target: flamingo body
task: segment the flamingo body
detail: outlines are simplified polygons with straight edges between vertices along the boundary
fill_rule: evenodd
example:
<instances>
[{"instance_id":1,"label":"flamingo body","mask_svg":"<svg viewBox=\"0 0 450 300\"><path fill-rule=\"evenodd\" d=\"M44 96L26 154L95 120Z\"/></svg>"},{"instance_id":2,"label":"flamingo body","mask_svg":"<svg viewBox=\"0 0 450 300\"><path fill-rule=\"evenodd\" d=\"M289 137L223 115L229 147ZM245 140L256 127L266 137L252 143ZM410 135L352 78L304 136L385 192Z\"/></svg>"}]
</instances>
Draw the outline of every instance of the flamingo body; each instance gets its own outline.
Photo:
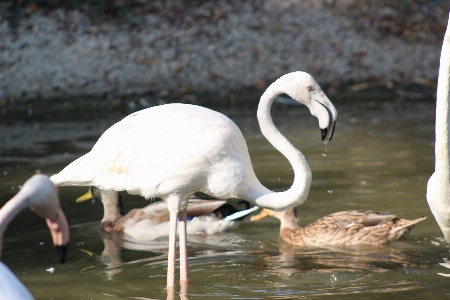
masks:
<instances>
[{"instance_id":1,"label":"flamingo body","mask_svg":"<svg viewBox=\"0 0 450 300\"><path fill-rule=\"evenodd\" d=\"M169 104L146 109L128 116L108 129L100 138L91 151L69 165L59 173L50 179L58 185L92 185L107 190L125 190L132 194L138 194L147 198L159 197L164 198L173 193L184 195L200 191L217 198L242 198L250 181L262 187L257 179L252 167L245 139L235 123L222 114L199 106L183 104Z\"/></svg>"},{"instance_id":2,"label":"flamingo body","mask_svg":"<svg viewBox=\"0 0 450 300\"><path fill-rule=\"evenodd\" d=\"M196 192L200 191L216 198L239 198L260 206L280 211L302 204L307 198L311 181L311 171L303 154L290 143L276 128L270 116L271 105L277 96L284 93L309 108L311 114L318 118L322 134L322 139L325 143L332 139L337 112L312 76L304 72L292 72L281 77L271 84L261 97L257 114L262 133L274 147L288 159L294 169L294 182L289 190L282 192L273 192L261 184L254 173L245 140L237 125L224 115L209 109L193 105L181 104L170 104L146 109L130 115L109 128L99 139L90 152L71 163L59 173L50 178L57 185L95 186L105 190L123 190L149 198L160 197L165 201L170 212L169 259L167 286L174 286L174 278L176 220L179 215L180 238L180 282L187 282L186 213L189 198Z\"/></svg>"},{"instance_id":3,"label":"flamingo body","mask_svg":"<svg viewBox=\"0 0 450 300\"><path fill-rule=\"evenodd\" d=\"M22 299L20 300L34 299L30 292L28 290L23 284L7 266L0 262L0 296L2 296L2 299Z\"/></svg>"}]
</instances>

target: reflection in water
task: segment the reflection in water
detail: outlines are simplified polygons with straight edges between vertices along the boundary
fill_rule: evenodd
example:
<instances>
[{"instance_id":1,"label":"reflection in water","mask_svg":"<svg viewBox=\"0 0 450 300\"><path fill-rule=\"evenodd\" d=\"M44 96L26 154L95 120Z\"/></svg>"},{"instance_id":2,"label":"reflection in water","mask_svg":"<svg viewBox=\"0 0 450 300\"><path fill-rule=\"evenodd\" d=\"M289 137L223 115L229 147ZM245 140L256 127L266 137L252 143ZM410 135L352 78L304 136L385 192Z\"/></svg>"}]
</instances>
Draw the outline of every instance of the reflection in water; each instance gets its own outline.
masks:
<instances>
[{"instance_id":1,"label":"reflection in water","mask_svg":"<svg viewBox=\"0 0 450 300\"><path fill-rule=\"evenodd\" d=\"M163 239L152 240L145 242L137 240L124 239L124 234L116 232L107 233L100 230L100 238L102 239L104 248L100 255L97 255L97 261L98 265L89 267L82 270L82 272L96 272L100 270L99 274L105 274L108 280L114 280L114 275L120 273L124 265L128 265L144 263L143 266L167 265L167 260L168 242L167 237ZM239 253L239 245L245 243L245 239L231 233L222 233L224 234L206 235L189 235L190 241L188 245L188 256L193 266L202 264L205 259L214 257L220 255L227 255ZM152 256L126 261L122 260L122 253L123 249L135 251L146 251ZM96 255L83 248L78 248L90 256Z\"/></svg>"},{"instance_id":2,"label":"reflection in water","mask_svg":"<svg viewBox=\"0 0 450 300\"><path fill-rule=\"evenodd\" d=\"M103 242L104 247L102 253L96 257L97 265L91 266L83 269L80 273L93 273L104 278L108 281L119 282L123 279L117 277L123 272L126 271L126 267L136 268L143 267L165 269L167 264L168 241L164 240L148 241L148 242L124 240L124 233L110 233L100 232L100 236ZM190 265L194 272L202 269L206 266L210 266L220 256L225 257L235 255L240 255L240 250L231 250L234 248L239 248L239 243L246 243L243 239L230 233L221 235L192 235L190 239L195 243L190 242L188 246L188 254ZM152 256L125 261L122 253L124 249L135 251L147 251ZM166 287L167 299L175 299L175 294L183 299L188 299L188 285L181 285L179 293L172 288L170 289ZM85 253L89 254L89 250L81 249ZM165 277L165 272L164 275L156 275L158 278Z\"/></svg>"},{"instance_id":3,"label":"reflection in water","mask_svg":"<svg viewBox=\"0 0 450 300\"><path fill-rule=\"evenodd\" d=\"M240 289L246 284L255 285L251 278L264 278L264 289L267 295L279 290L280 298L294 298L300 295L343 295L379 292L397 292L413 290L420 287L420 282L415 279L392 280L392 276L387 274L403 269L407 270L427 268L429 262L415 258L408 254L412 249L416 251L421 249L406 244L380 245L346 247L312 248L295 246L281 241L277 243L268 241L260 244L259 250L252 250L248 252L241 245L250 242L242 238L232 239L233 234L229 234L229 243L226 247L226 236L221 247L212 246L217 240L221 239L221 235L212 235L210 239L198 237L197 241L204 241L204 244L190 244L188 250L189 262L194 274L207 270L215 280L230 280L229 276L239 276L239 268L250 270L248 277L233 288ZM167 258L167 241L144 244L123 240L121 235L113 234L102 234L104 248L99 257L97 266L83 270L83 272L93 272L109 281L119 282L131 271L125 267L137 268L141 267L161 270L165 269ZM188 294L187 286L183 286L180 291L167 290L167 299L188 299L189 293L198 295L198 290L190 289ZM126 261L122 257L122 249L131 249L135 251L147 251L152 256ZM226 268L226 272L217 277L215 268L220 269ZM215 294L214 289L207 294L218 297L221 293ZM301 286L300 291L292 288L297 285ZM122 272L126 272L121 278L116 277ZM233 268L238 268L233 272L229 273ZM254 257L248 261L249 256Z\"/></svg>"},{"instance_id":4,"label":"reflection in water","mask_svg":"<svg viewBox=\"0 0 450 300\"><path fill-rule=\"evenodd\" d=\"M444 259L444 262L443 263L439 263L439 265L448 269L450 269L450 264L448 260L449 259ZM446 277L450 277L450 274L448 273L437 273L438 275Z\"/></svg>"},{"instance_id":5,"label":"reflection in water","mask_svg":"<svg viewBox=\"0 0 450 300\"><path fill-rule=\"evenodd\" d=\"M279 279L271 282L271 288L277 288L281 286L292 287L292 282L296 282L310 288L302 290L301 294L308 295L329 295L352 294L372 292L396 292L416 289L420 286L420 282L413 280L386 280L378 274L387 273L399 268L427 268L427 262L414 262L413 258L400 250L386 245L315 248L301 247L289 244L280 240L279 249L279 255L272 255L266 252L255 251L254 254L259 258L257 264L263 268L259 271L266 274L275 276ZM300 294L297 292L291 291L295 294Z\"/></svg>"}]
</instances>

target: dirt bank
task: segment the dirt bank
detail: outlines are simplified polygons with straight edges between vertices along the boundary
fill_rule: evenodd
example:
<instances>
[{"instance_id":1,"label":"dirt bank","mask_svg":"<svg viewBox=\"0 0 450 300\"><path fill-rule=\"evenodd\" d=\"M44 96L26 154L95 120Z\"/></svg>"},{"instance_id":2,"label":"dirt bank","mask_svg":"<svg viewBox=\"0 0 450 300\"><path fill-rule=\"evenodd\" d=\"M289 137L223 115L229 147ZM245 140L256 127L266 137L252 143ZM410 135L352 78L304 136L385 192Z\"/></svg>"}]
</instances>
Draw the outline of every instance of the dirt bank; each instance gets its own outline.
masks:
<instances>
[{"instance_id":1,"label":"dirt bank","mask_svg":"<svg viewBox=\"0 0 450 300\"><path fill-rule=\"evenodd\" d=\"M17 29L8 27L7 15L3 12L0 22L0 99L13 98L18 100L70 96L124 96L133 94L156 93L167 90L181 93L232 90L255 86L263 88L275 78L290 71L303 70L311 73L321 85L337 85L345 83L381 82L391 86L397 82L414 81L427 85L432 84L437 75L440 44L448 13L441 1L423 1L418 4L402 0L404 6L395 7L387 1L347 1L263 0L245 1L201 1L195 5L189 5L187 1L154 1L155 8L135 12L138 25L134 26L127 22L103 21L96 26L80 11L57 9L49 11L34 10L21 18ZM2 10L7 11L9 4L2 2Z\"/></svg>"}]
</instances>

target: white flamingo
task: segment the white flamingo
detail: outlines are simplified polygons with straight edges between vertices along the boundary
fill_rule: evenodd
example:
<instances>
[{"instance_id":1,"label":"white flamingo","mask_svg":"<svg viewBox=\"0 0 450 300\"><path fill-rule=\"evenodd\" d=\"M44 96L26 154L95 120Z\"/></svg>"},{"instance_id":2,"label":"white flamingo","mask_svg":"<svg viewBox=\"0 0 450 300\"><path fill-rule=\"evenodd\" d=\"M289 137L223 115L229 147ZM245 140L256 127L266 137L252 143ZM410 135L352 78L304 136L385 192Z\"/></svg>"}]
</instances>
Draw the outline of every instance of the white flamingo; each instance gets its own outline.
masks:
<instances>
[{"instance_id":1,"label":"white flamingo","mask_svg":"<svg viewBox=\"0 0 450 300\"><path fill-rule=\"evenodd\" d=\"M65 216L60 206L57 189L52 183L46 175L38 174L32 177L25 183L20 191L0 209L0 256L3 235L9 223L22 209L29 207L39 215L45 218L52 236L53 242L57 249L59 259L61 263L64 263L69 235L69 227ZM35 299L27 289L11 271L7 266L0 262L0 299Z\"/></svg>"},{"instance_id":2,"label":"white flamingo","mask_svg":"<svg viewBox=\"0 0 450 300\"><path fill-rule=\"evenodd\" d=\"M428 182L427 189L427 200L431 210L447 241L450 241L450 158L449 137L450 115L449 99L450 87L450 16L447 29L445 34L441 53L437 92L435 135L435 170Z\"/></svg>"},{"instance_id":3,"label":"white flamingo","mask_svg":"<svg viewBox=\"0 0 450 300\"><path fill-rule=\"evenodd\" d=\"M66 185L94 186L107 190L125 190L132 194L138 194L147 198L160 197L166 202L170 213L170 224L167 287L174 287L177 214L179 214L180 270L180 283L187 283L186 209L189 199L195 192L199 191L220 199L235 198L244 199L256 205L279 211L300 205L306 200L310 188L311 172L304 156L277 130L271 118L270 109L275 98L283 92L310 109L311 114L317 117L322 131L322 139L326 143L332 138L337 113L333 105L310 74L303 72L294 72L282 76L267 88L260 100L257 115L261 130L270 143L288 159L294 170L294 181L291 188L283 192L274 192L263 186L255 176L244 137L235 123L221 113L200 106L181 104L171 104L148 108L128 116L112 126L101 136L90 152L71 163L59 173L50 178L57 186Z\"/></svg>"}]
</instances>

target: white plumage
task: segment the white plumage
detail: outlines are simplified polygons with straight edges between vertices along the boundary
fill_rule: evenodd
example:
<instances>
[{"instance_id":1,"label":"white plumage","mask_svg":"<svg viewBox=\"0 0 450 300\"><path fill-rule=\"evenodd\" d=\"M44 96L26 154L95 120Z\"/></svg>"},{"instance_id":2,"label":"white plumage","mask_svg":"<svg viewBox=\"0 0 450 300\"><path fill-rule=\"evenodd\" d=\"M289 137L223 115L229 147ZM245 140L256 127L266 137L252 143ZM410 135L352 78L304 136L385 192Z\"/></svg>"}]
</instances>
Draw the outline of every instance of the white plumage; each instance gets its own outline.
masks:
<instances>
[{"instance_id":1,"label":"white plumage","mask_svg":"<svg viewBox=\"0 0 450 300\"><path fill-rule=\"evenodd\" d=\"M311 179L311 172L305 158L275 127L270 116L270 107L276 97L284 93L309 108L311 113L318 118L324 143L332 138L337 113L334 107L310 74L302 72L293 72L283 76L270 85L261 98L258 110L258 119L262 132L269 142L289 160L294 170L294 184L285 192L273 192L262 185L257 178L253 169L244 137L234 122L224 115L209 109L193 105L179 104L170 104L146 109L130 115L111 127L103 134L90 152L71 163L63 170L50 178L57 185L75 185L94 186L108 190L123 190L146 197L161 197L167 204L170 212L171 228L169 239L169 249L168 286L174 286L174 274L176 218L179 211L180 241L180 282L187 282L186 233L186 209L189 198L193 193L200 191L217 198L238 198L247 200L257 205L280 211L299 205L305 201L309 191Z\"/></svg>"},{"instance_id":2,"label":"white plumage","mask_svg":"<svg viewBox=\"0 0 450 300\"><path fill-rule=\"evenodd\" d=\"M224 115L209 109L193 105L177 104L170 104L145 109L130 115L114 125L103 134L90 152L72 163L52 178L55 183L65 185L92 185L107 190L125 190L132 194L139 194L146 198L163 197L177 191L183 194L186 187L190 191L201 191L218 198L235 197L243 189L248 178L255 177L244 138L235 124Z\"/></svg>"},{"instance_id":3,"label":"white plumage","mask_svg":"<svg viewBox=\"0 0 450 300\"><path fill-rule=\"evenodd\" d=\"M439 74L438 81L436 111L436 122L435 129L436 133L435 142L435 171L429 179L427 187L427 200L431 210L447 241L450 241L450 149L449 145L450 107L449 108L450 92L450 16L444 40L441 53Z\"/></svg>"}]
</instances>

